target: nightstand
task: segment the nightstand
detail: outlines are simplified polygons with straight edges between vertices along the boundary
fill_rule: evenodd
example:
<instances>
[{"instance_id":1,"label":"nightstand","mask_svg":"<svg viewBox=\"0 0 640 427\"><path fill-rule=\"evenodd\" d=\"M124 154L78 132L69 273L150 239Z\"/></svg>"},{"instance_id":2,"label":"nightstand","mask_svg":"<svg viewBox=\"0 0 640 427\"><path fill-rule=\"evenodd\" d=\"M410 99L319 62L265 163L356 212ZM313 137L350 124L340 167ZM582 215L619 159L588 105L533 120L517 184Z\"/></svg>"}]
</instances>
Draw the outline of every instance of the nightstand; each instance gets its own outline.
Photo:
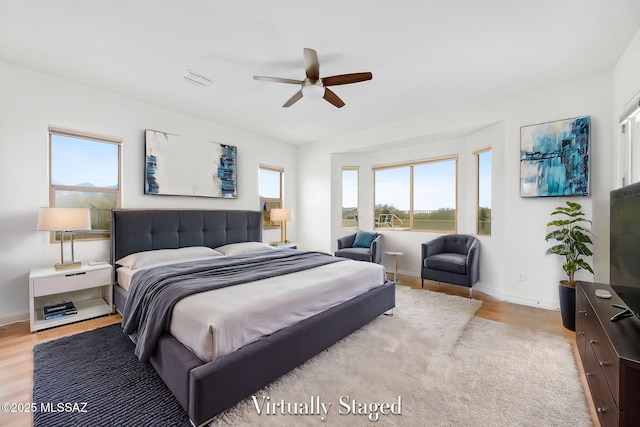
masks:
<instances>
[{"instance_id":1,"label":"nightstand","mask_svg":"<svg viewBox=\"0 0 640 427\"><path fill-rule=\"evenodd\" d=\"M283 249L297 249L297 244L293 243L281 243L277 245L278 248Z\"/></svg>"},{"instance_id":2,"label":"nightstand","mask_svg":"<svg viewBox=\"0 0 640 427\"><path fill-rule=\"evenodd\" d=\"M106 262L102 264L90 265L84 264L79 268L64 270L55 270L54 266L32 269L29 278L30 331L35 331L58 326L112 313L113 309L112 266ZM44 319L43 306L58 304L66 301L72 301L77 309L77 314L73 314L46 320Z\"/></svg>"}]
</instances>

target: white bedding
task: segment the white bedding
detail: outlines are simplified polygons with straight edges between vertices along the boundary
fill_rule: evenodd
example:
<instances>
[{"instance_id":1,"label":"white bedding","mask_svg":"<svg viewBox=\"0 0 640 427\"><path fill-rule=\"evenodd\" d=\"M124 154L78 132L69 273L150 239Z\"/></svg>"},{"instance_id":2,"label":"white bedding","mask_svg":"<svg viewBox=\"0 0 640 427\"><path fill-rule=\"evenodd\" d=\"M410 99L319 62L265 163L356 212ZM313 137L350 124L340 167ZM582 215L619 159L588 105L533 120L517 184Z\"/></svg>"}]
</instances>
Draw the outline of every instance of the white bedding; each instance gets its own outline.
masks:
<instances>
[{"instance_id":1,"label":"white bedding","mask_svg":"<svg viewBox=\"0 0 640 427\"><path fill-rule=\"evenodd\" d=\"M385 283L385 268L377 264L358 261L345 260L304 271L191 295L178 302L174 308L169 332L203 361L208 362L234 351L264 336L335 306ZM119 269L118 281L124 288L123 281L129 284L133 272Z\"/></svg>"},{"instance_id":2,"label":"white bedding","mask_svg":"<svg viewBox=\"0 0 640 427\"><path fill-rule=\"evenodd\" d=\"M175 261L165 261L167 262L156 263L152 265L148 265L141 268L136 268L134 269L126 267L118 267L116 271L117 279L118 283L122 288L128 292L131 282L133 275L137 272L146 269L158 266L164 265L168 265L177 262ZM197 257L193 258L183 259L179 262L194 261L209 259L212 257Z\"/></svg>"}]
</instances>

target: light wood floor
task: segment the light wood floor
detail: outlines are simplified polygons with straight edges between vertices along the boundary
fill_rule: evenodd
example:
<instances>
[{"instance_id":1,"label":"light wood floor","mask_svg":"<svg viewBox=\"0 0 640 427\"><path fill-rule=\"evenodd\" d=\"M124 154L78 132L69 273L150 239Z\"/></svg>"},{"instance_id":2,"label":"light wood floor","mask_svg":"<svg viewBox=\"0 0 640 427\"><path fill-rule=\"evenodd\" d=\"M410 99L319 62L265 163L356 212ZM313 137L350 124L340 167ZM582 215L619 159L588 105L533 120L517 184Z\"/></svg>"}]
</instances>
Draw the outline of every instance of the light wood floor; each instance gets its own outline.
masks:
<instances>
[{"instance_id":1,"label":"light wood floor","mask_svg":"<svg viewBox=\"0 0 640 427\"><path fill-rule=\"evenodd\" d=\"M33 347L39 343L121 322L120 315L112 315L34 333L29 333L29 322L22 322L0 327L0 403L28 403L32 402L33 376ZM559 312L533 308L504 302L491 297L475 290L472 297L484 303L475 315L480 317L508 324L526 327L532 318L540 320L546 332L559 335L568 339L573 345L583 387L586 389L586 378L582 369L575 343L575 334L562 327ZM30 413L8 413L0 411L0 426L32 426L32 417ZM468 289L460 287L425 281L425 289L468 297ZM420 278L399 275L400 284L418 289L422 288ZM590 395L586 393L594 426L599 427L596 414Z\"/></svg>"}]
</instances>

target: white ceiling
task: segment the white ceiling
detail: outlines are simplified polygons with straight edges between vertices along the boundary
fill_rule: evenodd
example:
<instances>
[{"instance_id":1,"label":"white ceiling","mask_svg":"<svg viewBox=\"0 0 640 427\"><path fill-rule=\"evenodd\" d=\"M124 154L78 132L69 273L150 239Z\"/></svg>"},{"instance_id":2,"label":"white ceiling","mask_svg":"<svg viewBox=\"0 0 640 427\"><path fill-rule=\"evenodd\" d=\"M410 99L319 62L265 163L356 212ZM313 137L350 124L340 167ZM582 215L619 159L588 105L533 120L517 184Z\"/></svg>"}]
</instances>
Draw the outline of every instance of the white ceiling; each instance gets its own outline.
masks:
<instances>
[{"instance_id":1,"label":"white ceiling","mask_svg":"<svg viewBox=\"0 0 640 427\"><path fill-rule=\"evenodd\" d=\"M292 0L91 0L0 0L0 60L15 64L296 145L325 140L466 104L505 96L600 71L611 70L640 26L640 0L330 0L320 1ZM288 109L281 106L299 87L252 80L253 75L303 79L302 51L305 46L318 51L321 76L367 71L374 73L371 81L332 88L347 104L339 110L324 100L303 99ZM215 81L206 90L179 81L187 69L206 75Z\"/></svg>"}]
</instances>

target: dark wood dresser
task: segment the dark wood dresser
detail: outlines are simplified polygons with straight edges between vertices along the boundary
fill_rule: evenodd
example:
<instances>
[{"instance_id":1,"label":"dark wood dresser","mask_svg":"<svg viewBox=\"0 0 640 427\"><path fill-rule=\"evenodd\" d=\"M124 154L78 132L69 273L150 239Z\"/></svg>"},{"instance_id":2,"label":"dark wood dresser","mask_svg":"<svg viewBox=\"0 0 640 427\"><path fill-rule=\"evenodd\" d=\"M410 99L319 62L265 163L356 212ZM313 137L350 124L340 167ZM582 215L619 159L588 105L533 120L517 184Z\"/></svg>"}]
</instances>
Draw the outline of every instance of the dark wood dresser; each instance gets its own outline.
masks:
<instances>
[{"instance_id":1,"label":"dark wood dresser","mask_svg":"<svg viewBox=\"0 0 640 427\"><path fill-rule=\"evenodd\" d=\"M576 293L576 338L577 344L591 394L602 426L640 426L640 320L634 316L625 318L616 322L610 321L611 317L622 311L611 304L625 305L608 284L578 282ZM595 289L605 289L613 295L611 299L598 298L595 294Z\"/></svg>"}]
</instances>

